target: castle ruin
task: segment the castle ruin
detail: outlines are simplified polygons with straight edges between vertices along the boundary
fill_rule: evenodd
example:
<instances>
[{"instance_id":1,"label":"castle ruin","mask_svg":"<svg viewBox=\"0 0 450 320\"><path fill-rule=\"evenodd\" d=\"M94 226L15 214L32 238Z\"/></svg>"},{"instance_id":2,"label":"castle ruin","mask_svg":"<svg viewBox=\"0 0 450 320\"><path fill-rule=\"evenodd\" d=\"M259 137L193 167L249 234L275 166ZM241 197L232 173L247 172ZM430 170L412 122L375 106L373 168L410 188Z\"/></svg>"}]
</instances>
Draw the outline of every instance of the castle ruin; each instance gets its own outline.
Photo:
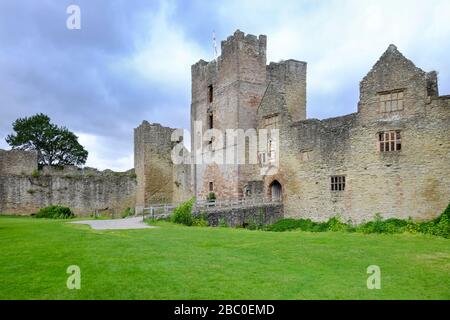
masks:
<instances>
[{"instance_id":1,"label":"castle ruin","mask_svg":"<svg viewBox=\"0 0 450 320\"><path fill-rule=\"evenodd\" d=\"M439 96L436 72L426 72L418 68L391 45L360 83L360 98L356 113L324 120L306 119L307 62L293 60L266 64L266 36L246 35L238 30L221 44L221 56L210 62L201 60L192 66L191 152L183 151L190 164L172 164L170 151L178 141L172 137L175 129L167 128L145 122L135 130L135 166L138 179L136 207L142 208L159 201L178 202L193 195L204 201L212 191L218 199L238 199L255 197L278 198L282 201L284 217L298 217L324 220L339 214L343 219L358 222L372 219L376 212L385 217L424 219L434 217L446 207L450 199L450 96ZM249 130L278 129L277 150L278 168L274 174L261 175L260 166L274 154L270 147L258 155L258 163L203 163L197 159L211 149L212 139L195 139L198 130L195 121L201 121L201 131L236 129ZM236 145L226 143L227 136L219 148L226 154L227 149Z\"/></svg>"},{"instance_id":2,"label":"castle ruin","mask_svg":"<svg viewBox=\"0 0 450 320\"><path fill-rule=\"evenodd\" d=\"M137 213L156 203L179 203L194 196L203 201L212 193L220 200L235 199L271 199L280 204L273 206L274 216L324 220L336 215L354 222L370 221L376 212L385 217L428 219L437 216L450 202L450 96L439 96L437 72L424 72L402 55L394 45L390 46L360 83L360 96L356 113L323 120L306 119L307 62L293 60L266 64L266 36L246 35L238 30L221 44L221 56L210 62L200 60L192 66L191 141L190 151L183 147L182 130L165 127L145 121L134 130L135 178L128 174L108 174L79 170L71 174L49 171L40 178L29 176L38 167L34 153L18 151L0 151L0 213L30 213L47 204L73 205L81 215L100 207L109 207L117 211L134 206ZM225 158L239 147L239 138L228 133L230 129L244 132L244 161L201 162L205 154L223 154ZM251 155L252 132L262 132L264 128L278 134L261 143L261 136L257 136L257 155ZM203 134L214 130L222 133L221 139ZM272 169L275 158L276 168L263 174L261 169L268 165ZM174 155L184 160L174 164Z\"/></svg>"}]
</instances>

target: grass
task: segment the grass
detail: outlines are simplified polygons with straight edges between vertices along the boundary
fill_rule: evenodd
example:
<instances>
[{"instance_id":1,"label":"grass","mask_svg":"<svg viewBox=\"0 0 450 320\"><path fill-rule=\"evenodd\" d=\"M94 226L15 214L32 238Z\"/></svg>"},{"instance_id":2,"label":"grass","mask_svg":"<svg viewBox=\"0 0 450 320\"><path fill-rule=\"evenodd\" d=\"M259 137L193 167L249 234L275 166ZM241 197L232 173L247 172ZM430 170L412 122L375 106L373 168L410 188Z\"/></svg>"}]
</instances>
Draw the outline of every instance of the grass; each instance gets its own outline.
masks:
<instances>
[{"instance_id":1,"label":"grass","mask_svg":"<svg viewBox=\"0 0 450 320\"><path fill-rule=\"evenodd\" d=\"M94 231L87 226L70 224L66 221L28 218L24 217L0 217L0 299L450 299L450 240L432 236L404 234L385 235L336 232L313 233L297 231L282 233L244 230L240 229L187 227L164 222L156 223L160 228L122 231ZM381 290L368 290L366 284L367 276L366 270L369 265L378 265L381 269ZM81 269L81 290L68 290L66 286L68 265L78 265Z\"/></svg>"}]
</instances>

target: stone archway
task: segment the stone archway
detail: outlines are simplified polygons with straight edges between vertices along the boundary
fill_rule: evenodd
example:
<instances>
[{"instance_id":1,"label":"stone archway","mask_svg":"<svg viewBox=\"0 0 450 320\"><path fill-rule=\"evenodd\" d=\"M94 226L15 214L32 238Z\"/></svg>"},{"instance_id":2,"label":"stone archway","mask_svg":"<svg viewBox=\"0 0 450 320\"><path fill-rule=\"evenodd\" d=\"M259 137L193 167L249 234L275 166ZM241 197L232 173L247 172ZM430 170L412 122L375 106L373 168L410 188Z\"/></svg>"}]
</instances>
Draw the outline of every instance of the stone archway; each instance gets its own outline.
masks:
<instances>
[{"instance_id":1,"label":"stone archway","mask_svg":"<svg viewBox=\"0 0 450 320\"><path fill-rule=\"evenodd\" d=\"M276 180L274 180L269 186L269 197L270 197L272 201L281 201L282 199L282 187L280 183Z\"/></svg>"}]
</instances>

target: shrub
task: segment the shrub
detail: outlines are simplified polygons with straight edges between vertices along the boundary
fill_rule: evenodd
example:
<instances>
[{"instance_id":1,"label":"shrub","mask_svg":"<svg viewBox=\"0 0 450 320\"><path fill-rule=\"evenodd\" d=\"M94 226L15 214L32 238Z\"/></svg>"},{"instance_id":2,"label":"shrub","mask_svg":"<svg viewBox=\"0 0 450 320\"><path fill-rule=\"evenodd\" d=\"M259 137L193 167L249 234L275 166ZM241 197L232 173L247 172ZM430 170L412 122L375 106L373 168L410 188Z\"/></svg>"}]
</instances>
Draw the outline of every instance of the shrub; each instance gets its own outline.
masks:
<instances>
[{"instance_id":1,"label":"shrub","mask_svg":"<svg viewBox=\"0 0 450 320\"><path fill-rule=\"evenodd\" d=\"M52 205L45 208L40 209L38 213L37 213L35 217L38 218L59 219L69 219L74 217L74 215L70 208L61 206Z\"/></svg>"},{"instance_id":2,"label":"shrub","mask_svg":"<svg viewBox=\"0 0 450 320\"><path fill-rule=\"evenodd\" d=\"M410 220L407 221L399 219L391 218L392 219L382 220L381 214L375 214L375 220L362 224L357 227L357 231L368 234L373 233L384 233L389 234L400 233L405 232L408 228L408 224L414 223ZM410 228L413 226L411 224Z\"/></svg>"},{"instance_id":3,"label":"shrub","mask_svg":"<svg viewBox=\"0 0 450 320\"><path fill-rule=\"evenodd\" d=\"M403 232L428 234L448 238L450 238L450 204L438 218L433 220L424 222L414 222L410 217L406 220L391 218L392 219L383 220L380 214L375 214L375 219L366 223L361 224L355 228L350 221L346 223L341 222L339 216L333 217L326 222L314 222L309 219L284 219L280 220L276 223L266 227L266 231L273 231L280 232L292 230L298 230L314 232L335 231L359 232L367 234L373 233L386 234L403 233Z\"/></svg>"},{"instance_id":4,"label":"shrub","mask_svg":"<svg viewBox=\"0 0 450 320\"><path fill-rule=\"evenodd\" d=\"M260 229L259 225L253 221L250 222L244 225L246 229L251 230L256 230Z\"/></svg>"},{"instance_id":5,"label":"shrub","mask_svg":"<svg viewBox=\"0 0 450 320\"><path fill-rule=\"evenodd\" d=\"M435 232L435 235L441 236L446 238L450 238L450 219L449 214L444 214L446 213L442 214L438 223L436 224L434 232Z\"/></svg>"},{"instance_id":6,"label":"shrub","mask_svg":"<svg viewBox=\"0 0 450 320\"><path fill-rule=\"evenodd\" d=\"M338 216L336 216L331 218L326 222L328 231L335 231L333 232L340 231L346 231L349 227L350 226L340 221L340 217Z\"/></svg>"},{"instance_id":7,"label":"shrub","mask_svg":"<svg viewBox=\"0 0 450 320\"><path fill-rule=\"evenodd\" d=\"M128 208L123 211L121 215L122 218L124 218L134 215L134 209L132 209L128 207Z\"/></svg>"},{"instance_id":8,"label":"shrub","mask_svg":"<svg viewBox=\"0 0 450 320\"><path fill-rule=\"evenodd\" d=\"M207 201L211 202L214 202L216 199L216 194L214 192L211 192L208 194Z\"/></svg>"},{"instance_id":9,"label":"shrub","mask_svg":"<svg viewBox=\"0 0 450 320\"><path fill-rule=\"evenodd\" d=\"M203 227L208 227L209 225L208 221L206 219L199 217L195 218L194 218L192 222L192 226Z\"/></svg>"},{"instance_id":10,"label":"shrub","mask_svg":"<svg viewBox=\"0 0 450 320\"><path fill-rule=\"evenodd\" d=\"M34 178L38 178L40 175L40 171L38 169L34 169L31 174L32 177Z\"/></svg>"},{"instance_id":11,"label":"shrub","mask_svg":"<svg viewBox=\"0 0 450 320\"><path fill-rule=\"evenodd\" d=\"M405 228L405 232L406 231L413 234L417 233L421 230L419 230L419 225L415 223L414 222L411 217L409 219L408 217L407 223Z\"/></svg>"},{"instance_id":12,"label":"shrub","mask_svg":"<svg viewBox=\"0 0 450 320\"><path fill-rule=\"evenodd\" d=\"M219 218L218 225L220 227L225 227L223 228L229 227L225 219L223 218Z\"/></svg>"},{"instance_id":13,"label":"shrub","mask_svg":"<svg viewBox=\"0 0 450 320\"><path fill-rule=\"evenodd\" d=\"M189 200L183 203L176 208L174 210L171 217L171 221L175 223L182 224L189 226L193 224L194 219L192 215L192 207L195 201L195 197L194 197Z\"/></svg>"},{"instance_id":14,"label":"shrub","mask_svg":"<svg viewBox=\"0 0 450 320\"><path fill-rule=\"evenodd\" d=\"M316 223L309 219L283 219L265 228L269 231L280 232L299 229L303 231L308 231L315 232L326 231L328 227L325 223Z\"/></svg>"}]
</instances>

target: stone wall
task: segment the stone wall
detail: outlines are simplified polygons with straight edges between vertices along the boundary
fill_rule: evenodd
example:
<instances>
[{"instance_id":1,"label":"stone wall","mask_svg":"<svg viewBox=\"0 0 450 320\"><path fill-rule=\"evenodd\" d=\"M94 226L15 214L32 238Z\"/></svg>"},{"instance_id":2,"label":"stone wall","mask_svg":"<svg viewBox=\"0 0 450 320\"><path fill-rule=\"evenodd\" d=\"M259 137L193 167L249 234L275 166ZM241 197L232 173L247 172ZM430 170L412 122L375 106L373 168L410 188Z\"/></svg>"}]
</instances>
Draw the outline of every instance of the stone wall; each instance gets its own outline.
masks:
<instances>
[{"instance_id":1,"label":"stone wall","mask_svg":"<svg viewBox=\"0 0 450 320\"><path fill-rule=\"evenodd\" d=\"M377 212L384 217L427 219L437 216L450 202L450 96L439 96L437 73L423 71L402 55L394 45L390 46L360 83L360 100L353 114L324 120L306 119L306 62L288 60L266 65L266 36L246 35L239 30L222 43L222 55L214 61L208 62L201 60L191 67L192 79L191 131L193 165L169 166L169 135L174 129L151 125L155 132L146 136L138 130L137 139L136 167L139 179L147 179L143 188L138 187L138 199L150 199L145 190L152 184L156 187L164 187L168 198L180 200L192 193L201 201L208 196L211 181L218 199L249 197L271 197L273 182L278 182L281 186L284 216L325 220L338 214L345 220L356 222L371 220ZM208 130L211 116L213 120L213 128L223 132L227 129L279 128L278 152L279 168L261 176L258 166L246 164L205 164L198 160L210 150L210 141L203 139L203 133ZM401 131L401 150L381 153L379 143L379 132ZM387 112L382 111L380 101L382 95L394 92L403 92L403 109ZM218 212L215 217L229 218L230 224L244 223L242 216L247 214L239 211ZM345 189L340 191L331 190L332 176L344 176L346 180ZM147 140L157 146L148 149L140 141ZM173 183L180 186L179 191L166 183L171 178ZM199 129L194 125L197 120L203 121ZM146 178L149 172L155 172L155 177ZM210 87L214 96L210 99ZM152 132L148 127L143 132ZM273 189L278 193L279 187ZM189 190L189 179L192 183Z\"/></svg>"},{"instance_id":2,"label":"stone wall","mask_svg":"<svg viewBox=\"0 0 450 320\"><path fill-rule=\"evenodd\" d=\"M133 170L121 173L106 170L102 172L89 168L82 170L75 167L67 167L60 169L45 167L37 172L37 159L34 152L1 151L0 166L6 166L10 169L1 171L0 178L0 214L9 214L26 215L36 213L40 208L52 205L61 205L70 207L76 215L88 215L100 210L104 214L119 217L126 208L134 208L135 204L136 178Z\"/></svg>"},{"instance_id":3,"label":"stone wall","mask_svg":"<svg viewBox=\"0 0 450 320\"><path fill-rule=\"evenodd\" d=\"M283 100L282 104L285 108L286 113L292 121L306 120L306 83L307 64L308 63L291 59L290 60L282 61L278 63L271 62L267 67L267 78L268 86L273 88L273 91L270 90L266 91L264 98L269 100L273 98L277 95L281 95ZM263 98L263 105L265 102Z\"/></svg>"},{"instance_id":4,"label":"stone wall","mask_svg":"<svg viewBox=\"0 0 450 320\"><path fill-rule=\"evenodd\" d=\"M8 175L12 175L31 174L33 171L38 169L37 152L32 152L17 150L8 150L10 151L0 149L0 176Z\"/></svg>"},{"instance_id":5,"label":"stone wall","mask_svg":"<svg viewBox=\"0 0 450 320\"><path fill-rule=\"evenodd\" d=\"M280 121L280 169L276 176L265 178L266 192L270 192L268 187L273 180L279 181L283 188L283 201L286 216L325 220L334 215L340 215L345 220L360 222L373 219L374 213L380 213L383 217L412 218L419 220L433 218L442 212L450 201L450 98L437 96L437 81L433 74L422 71L400 53L394 46L390 46L361 83L361 97L357 113L325 120L312 119L294 122ZM403 110L382 113L379 104L379 95L392 90L401 90L404 95ZM379 152L378 133L398 129L401 134L401 151ZM331 191L331 176L346 176L345 191ZM280 110L280 105L268 103L261 111Z\"/></svg>"},{"instance_id":6,"label":"stone wall","mask_svg":"<svg viewBox=\"0 0 450 320\"><path fill-rule=\"evenodd\" d=\"M205 214L208 221L211 226L218 226L221 221L232 227L242 226L243 227L249 224L261 224L267 225L272 224L283 218L283 204L271 204L269 205L230 208L210 209ZM200 214L199 212L194 212L194 216Z\"/></svg>"},{"instance_id":7,"label":"stone wall","mask_svg":"<svg viewBox=\"0 0 450 320\"><path fill-rule=\"evenodd\" d=\"M135 169L137 178L136 201L136 208L138 212L152 204L180 202L184 201L192 196L191 185L191 165L189 160L190 155L184 147L181 148L179 154L183 159L180 163L174 163L172 157L172 153L176 145L182 146L183 133L178 130L168 127L164 127L159 124L151 124L144 120L141 125L134 130L134 141L135 145L134 149ZM174 141L171 140L174 135Z\"/></svg>"}]
</instances>

